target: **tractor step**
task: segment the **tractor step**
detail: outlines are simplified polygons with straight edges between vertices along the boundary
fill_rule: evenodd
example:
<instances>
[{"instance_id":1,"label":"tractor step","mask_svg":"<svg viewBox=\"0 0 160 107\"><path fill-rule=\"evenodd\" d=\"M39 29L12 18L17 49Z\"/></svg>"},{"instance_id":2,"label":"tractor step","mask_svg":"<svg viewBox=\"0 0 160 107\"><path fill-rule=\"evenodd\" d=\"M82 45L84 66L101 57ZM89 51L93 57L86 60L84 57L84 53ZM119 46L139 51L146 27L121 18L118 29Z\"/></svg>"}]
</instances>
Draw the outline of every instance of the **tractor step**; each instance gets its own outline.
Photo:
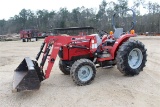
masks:
<instances>
[{"instance_id":1,"label":"tractor step","mask_svg":"<svg viewBox=\"0 0 160 107\"><path fill-rule=\"evenodd\" d=\"M13 83L13 88L12 92L19 92L25 90L35 90L39 89L41 81L39 78L40 78L40 76L38 72L39 72L41 71L36 71L37 66L33 64L35 63L29 58L28 57L24 58L24 59L14 72Z\"/></svg>"},{"instance_id":2,"label":"tractor step","mask_svg":"<svg viewBox=\"0 0 160 107\"><path fill-rule=\"evenodd\" d=\"M104 52L98 55L98 58L106 58L111 56L111 55L108 51L104 51Z\"/></svg>"},{"instance_id":3,"label":"tractor step","mask_svg":"<svg viewBox=\"0 0 160 107\"><path fill-rule=\"evenodd\" d=\"M111 64L110 66L105 66L101 68L105 69L113 68L113 67Z\"/></svg>"}]
</instances>

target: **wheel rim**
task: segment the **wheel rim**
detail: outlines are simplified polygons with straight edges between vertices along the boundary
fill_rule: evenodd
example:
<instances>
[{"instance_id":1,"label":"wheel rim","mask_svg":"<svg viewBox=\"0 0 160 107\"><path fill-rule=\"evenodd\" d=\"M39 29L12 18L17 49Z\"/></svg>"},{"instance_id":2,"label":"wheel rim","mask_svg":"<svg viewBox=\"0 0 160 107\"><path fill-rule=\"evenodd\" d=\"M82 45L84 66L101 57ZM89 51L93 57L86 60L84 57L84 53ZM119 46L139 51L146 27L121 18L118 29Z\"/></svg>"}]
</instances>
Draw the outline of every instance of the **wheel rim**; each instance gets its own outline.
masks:
<instances>
[{"instance_id":1,"label":"wheel rim","mask_svg":"<svg viewBox=\"0 0 160 107\"><path fill-rule=\"evenodd\" d=\"M137 48L133 49L129 54L128 59L129 66L133 69L137 69L141 64L143 59L143 56L141 50Z\"/></svg>"},{"instance_id":2,"label":"wheel rim","mask_svg":"<svg viewBox=\"0 0 160 107\"><path fill-rule=\"evenodd\" d=\"M78 78L82 81L84 82L90 80L93 74L93 71L91 67L87 65L83 66L79 69L78 74Z\"/></svg>"}]
</instances>

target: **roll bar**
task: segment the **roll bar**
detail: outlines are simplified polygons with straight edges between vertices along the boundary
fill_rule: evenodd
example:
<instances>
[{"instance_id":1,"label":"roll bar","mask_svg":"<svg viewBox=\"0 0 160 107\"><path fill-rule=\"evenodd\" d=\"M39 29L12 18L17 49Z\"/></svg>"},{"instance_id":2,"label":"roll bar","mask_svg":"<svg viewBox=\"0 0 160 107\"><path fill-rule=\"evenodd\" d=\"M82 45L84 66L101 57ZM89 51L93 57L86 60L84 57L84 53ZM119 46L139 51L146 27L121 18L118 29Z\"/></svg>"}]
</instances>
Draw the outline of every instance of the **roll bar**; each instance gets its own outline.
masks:
<instances>
[{"instance_id":1,"label":"roll bar","mask_svg":"<svg viewBox=\"0 0 160 107\"><path fill-rule=\"evenodd\" d=\"M135 12L131 9L126 9L128 10L121 11L113 14L112 21L112 25L115 31L116 28L115 23L115 16L120 13L122 13L122 16L125 12L130 11L134 14L132 16L131 29L130 27L129 31L133 29L136 23L136 16Z\"/></svg>"}]
</instances>

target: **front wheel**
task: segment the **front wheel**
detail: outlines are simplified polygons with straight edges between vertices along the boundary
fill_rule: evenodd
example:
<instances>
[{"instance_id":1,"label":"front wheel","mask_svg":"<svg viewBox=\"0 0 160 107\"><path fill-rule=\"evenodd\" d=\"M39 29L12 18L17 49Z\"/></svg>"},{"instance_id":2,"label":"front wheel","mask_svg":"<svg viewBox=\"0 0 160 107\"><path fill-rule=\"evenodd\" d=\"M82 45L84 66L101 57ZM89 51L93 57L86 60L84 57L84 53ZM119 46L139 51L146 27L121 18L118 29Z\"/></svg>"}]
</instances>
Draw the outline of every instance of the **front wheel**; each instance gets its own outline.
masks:
<instances>
[{"instance_id":1,"label":"front wheel","mask_svg":"<svg viewBox=\"0 0 160 107\"><path fill-rule=\"evenodd\" d=\"M88 85L94 80L96 73L96 68L93 62L87 59L79 59L81 60L77 60L76 63L75 61L71 68L71 71L70 71L72 78L75 83L76 84L80 86L87 85Z\"/></svg>"},{"instance_id":2,"label":"front wheel","mask_svg":"<svg viewBox=\"0 0 160 107\"><path fill-rule=\"evenodd\" d=\"M132 75L130 76L138 75L140 71L143 71L143 69L145 66L146 61L147 57L146 51L148 51L145 48L144 44L137 40L127 40L129 41L125 42L119 47L116 58L117 66L118 70L125 75Z\"/></svg>"}]
</instances>

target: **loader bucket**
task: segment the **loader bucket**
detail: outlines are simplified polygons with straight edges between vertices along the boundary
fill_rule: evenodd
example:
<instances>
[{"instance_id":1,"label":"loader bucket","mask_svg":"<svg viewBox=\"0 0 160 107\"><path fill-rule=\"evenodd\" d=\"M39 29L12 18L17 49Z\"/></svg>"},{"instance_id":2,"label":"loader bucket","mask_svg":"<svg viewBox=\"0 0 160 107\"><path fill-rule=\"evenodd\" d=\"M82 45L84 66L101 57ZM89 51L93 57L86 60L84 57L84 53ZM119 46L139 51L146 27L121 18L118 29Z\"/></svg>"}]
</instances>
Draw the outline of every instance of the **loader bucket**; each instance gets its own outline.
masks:
<instances>
[{"instance_id":1,"label":"loader bucket","mask_svg":"<svg viewBox=\"0 0 160 107\"><path fill-rule=\"evenodd\" d=\"M35 64L34 61L33 61L28 57L27 57L25 58L24 59L16 69L14 72L13 81L13 88L12 92L18 92L26 90L35 90L39 89L41 81L39 75L39 73L37 72L41 72L40 71L36 71L41 69L38 66L38 65ZM39 69L37 69L37 67L39 68Z\"/></svg>"}]
</instances>

